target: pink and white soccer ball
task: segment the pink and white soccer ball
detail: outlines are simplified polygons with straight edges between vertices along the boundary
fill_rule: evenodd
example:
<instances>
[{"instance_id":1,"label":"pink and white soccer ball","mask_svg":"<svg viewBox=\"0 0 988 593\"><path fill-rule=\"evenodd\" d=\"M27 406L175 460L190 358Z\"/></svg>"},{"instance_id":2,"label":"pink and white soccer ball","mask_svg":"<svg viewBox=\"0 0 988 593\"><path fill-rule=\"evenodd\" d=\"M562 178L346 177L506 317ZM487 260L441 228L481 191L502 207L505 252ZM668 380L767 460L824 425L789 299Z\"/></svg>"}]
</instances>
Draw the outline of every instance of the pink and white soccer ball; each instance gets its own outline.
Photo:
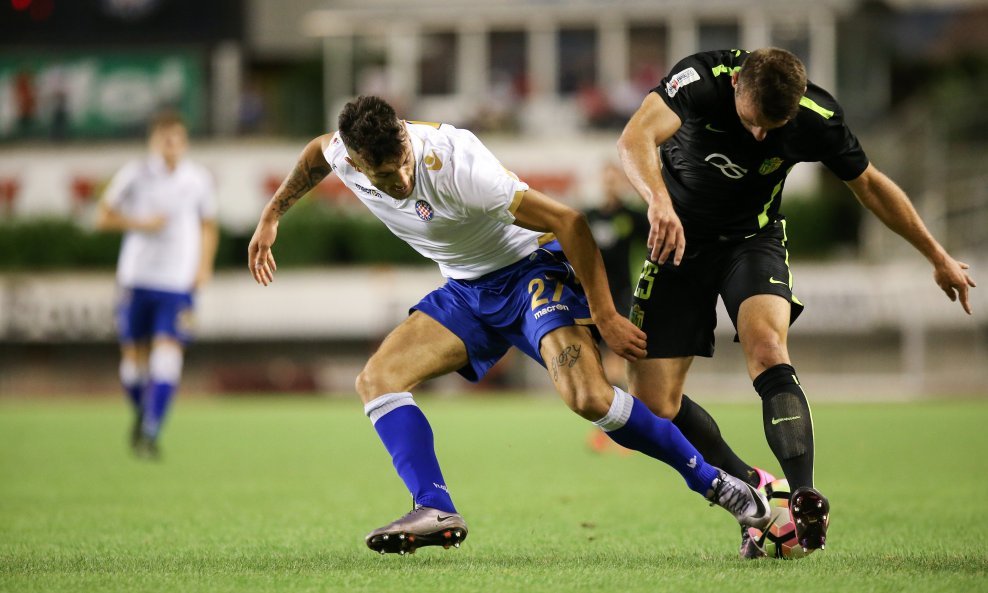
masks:
<instances>
[{"instance_id":1,"label":"pink and white soccer ball","mask_svg":"<svg viewBox=\"0 0 988 593\"><path fill-rule=\"evenodd\" d=\"M771 512L772 521L764 532L753 527L749 528L749 536L764 550L768 557L783 559L797 559L805 557L815 550L803 551L796 538L795 524L790 514L789 505L791 490L786 479L778 479L764 486L764 492L769 501Z\"/></svg>"}]
</instances>

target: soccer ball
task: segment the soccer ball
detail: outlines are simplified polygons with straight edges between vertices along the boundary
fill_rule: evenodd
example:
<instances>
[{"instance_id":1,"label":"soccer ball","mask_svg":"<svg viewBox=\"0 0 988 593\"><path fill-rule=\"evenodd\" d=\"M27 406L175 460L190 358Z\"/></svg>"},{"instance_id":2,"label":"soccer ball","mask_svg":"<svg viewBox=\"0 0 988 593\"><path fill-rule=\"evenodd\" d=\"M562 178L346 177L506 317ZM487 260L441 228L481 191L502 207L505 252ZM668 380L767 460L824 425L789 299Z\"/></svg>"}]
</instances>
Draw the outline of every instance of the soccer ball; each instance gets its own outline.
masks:
<instances>
[{"instance_id":1,"label":"soccer ball","mask_svg":"<svg viewBox=\"0 0 988 593\"><path fill-rule=\"evenodd\" d=\"M790 514L789 505L791 490L787 480L780 479L767 484L764 488L764 492L769 502L772 520L765 532L749 526L749 535L765 552L767 556L780 559L798 559L813 553L813 548L805 552L796 540L795 524Z\"/></svg>"}]
</instances>

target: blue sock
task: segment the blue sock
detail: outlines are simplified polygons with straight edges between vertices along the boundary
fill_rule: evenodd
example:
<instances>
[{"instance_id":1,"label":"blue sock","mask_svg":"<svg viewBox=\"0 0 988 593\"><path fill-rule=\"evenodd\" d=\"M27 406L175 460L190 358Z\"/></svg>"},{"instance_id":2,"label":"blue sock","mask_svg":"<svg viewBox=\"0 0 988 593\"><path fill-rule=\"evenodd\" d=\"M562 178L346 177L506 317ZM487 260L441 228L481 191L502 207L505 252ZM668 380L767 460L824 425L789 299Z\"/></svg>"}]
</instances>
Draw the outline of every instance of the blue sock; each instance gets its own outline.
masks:
<instances>
[{"instance_id":1,"label":"blue sock","mask_svg":"<svg viewBox=\"0 0 988 593\"><path fill-rule=\"evenodd\" d=\"M146 383L142 382L131 384L124 384L123 387L128 398L136 411L140 412L142 408L142 397L146 387Z\"/></svg>"},{"instance_id":2,"label":"blue sock","mask_svg":"<svg viewBox=\"0 0 988 593\"><path fill-rule=\"evenodd\" d=\"M611 439L626 448L638 451L668 464L682 475L690 489L705 496L713 481L719 474L718 469L706 463L702 456L670 420L658 417L647 408L641 401L620 389L615 387L615 398L607 415L594 423L606 432Z\"/></svg>"},{"instance_id":3,"label":"blue sock","mask_svg":"<svg viewBox=\"0 0 988 593\"><path fill-rule=\"evenodd\" d=\"M142 427L142 433L153 440L157 438L176 389L176 385L169 382L151 381L145 392L145 399L143 408Z\"/></svg>"},{"instance_id":4,"label":"blue sock","mask_svg":"<svg viewBox=\"0 0 988 593\"><path fill-rule=\"evenodd\" d=\"M433 432L425 416L415 403L410 392L383 395L366 404L365 412L373 422L374 427L392 458L394 467L413 497L414 503L448 512L456 512L440 469L434 448Z\"/></svg>"},{"instance_id":5,"label":"blue sock","mask_svg":"<svg viewBox=\"0 0 988 593\"><path fill-rule=\"evenodd\" d=\"M123 388L136 413L141 413L142 405L142 399L147 383L147 377L142 374L135 362L129 359L123 358L120 363L119 370L119 377Z\"/></svg>"}]
</instances>

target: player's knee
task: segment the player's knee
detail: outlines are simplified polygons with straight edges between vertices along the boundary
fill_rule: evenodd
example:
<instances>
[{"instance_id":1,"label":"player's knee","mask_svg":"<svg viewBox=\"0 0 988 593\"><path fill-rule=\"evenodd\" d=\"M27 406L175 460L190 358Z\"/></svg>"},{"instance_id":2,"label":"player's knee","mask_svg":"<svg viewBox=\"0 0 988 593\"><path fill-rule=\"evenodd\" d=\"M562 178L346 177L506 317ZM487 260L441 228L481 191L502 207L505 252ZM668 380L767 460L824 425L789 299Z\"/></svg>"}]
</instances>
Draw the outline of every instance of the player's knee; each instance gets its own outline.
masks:
<instances>
[{"instance_id":1,"label":"player's knee","mask_svg":"<svg viewBox=\"0 0 988 593\"><path fill-rule=\"evenodd\" d=\"M362 401L366 403L384 394L408 391L413 386L401 381L391 372L377 364L372 358L358 375L355 382L355 388Z\"/></svg>"},{"instance_id":2,"label":"player's knee","mask_svg":"<svg viewBox=\"0 0 988 593\"><path fill-rule=\"evenodd\" d=\"M641 377L635 375L629 383L628 391L640 400L657 416L668 419L673 419L679 413L685 381L672 379L657 381L654 378L650 381L646 381Z\"/></svg>"},{"instance_id":3,"label":"player's knee","mask_svg":"<svg viewBox=\"0 0 988 593\"><path fill-rule=\"evenodd\" d=\"M589 420L594 421L598 420L606 415L610 407L610 400L601 393L600 390L582 387L569 389L563 396L570 409L582 417ZM612 387L607 390L607 395L613 395Z\"/></svg>"},{"instance_id":4,"label":"player's knee","mask_svg":"<svg viewBox=\"0 0 988 593\"><path fill-rule=\"evenodd\" d=\"M664 397L658 398L645 402L648 408L656 415L662 418L673 420L679 412L681 405L681 389L674 395L670 394Z\"/></svg>"},{"instance_id":5,"label":"player's knee","mask_svg":"<svg viewBox=\"0 0 988 593\"><path fill-rule=\"evenodd\" d=\"M770 335L761 336L751 342L748 351L749 364L754 367L763 369L788 362L788 357L786 346L778 336L769 334Z\"/></svg>"},{"instance_id":6,"label":"player's knee","mask_svg":"<svg viewBox=\"0 0 988 593\"><path fill-rule=\"evenodd\" d=\"M355 388L362 401L366 403L378 396L388 392L386 391L379 391L376 373L368 365L363 368L361 372L357 375L355 382Z\"/></svg>"}]
</instances>

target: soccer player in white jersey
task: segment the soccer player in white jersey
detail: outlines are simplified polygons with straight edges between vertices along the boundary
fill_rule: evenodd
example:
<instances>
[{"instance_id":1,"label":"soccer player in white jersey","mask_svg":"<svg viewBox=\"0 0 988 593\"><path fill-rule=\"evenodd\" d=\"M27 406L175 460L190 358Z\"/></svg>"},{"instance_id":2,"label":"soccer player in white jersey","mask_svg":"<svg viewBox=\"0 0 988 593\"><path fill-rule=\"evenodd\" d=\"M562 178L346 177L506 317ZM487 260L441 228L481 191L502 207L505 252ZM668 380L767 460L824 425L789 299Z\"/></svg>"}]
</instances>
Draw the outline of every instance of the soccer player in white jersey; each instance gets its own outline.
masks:
<instances>
[{"instance_id":1,"label":"soccer player in white jersey","mask_svg":"<svg viewBox=\"0 0 988 593\"><path fill-rule=\"evenodd\" d=\"M272 252L281 216L332 170L389 229L439 266L447 281L412 307L408 318L390 333L356 379L356 389L373 424L414 501L413 511L367 535L366 544L378 553L405 553L427 545L457 546L467 536L467 526L455 507L435 454L432 429L410 392L422 381L454 371L477 382L512 345L546 367L563 401L575 412L598 426L619 444L668 463L682 475L690 488L729 511L743 525L765 525L770 518L766 500L754 488L710 465L669 420L657 417L632 395L606 382L595 341L596 330L619 355L633 361L646 355L646 335L618 313L610 295L601 257L584 216L536 191L507 171L471 132L444 125L400 121L391 106L377 97L360 97L346 105L339 116L339 132L316 137L304 149L297 164L265 207L249 247L249 266L256 281L264 285L273 281L276 265Z\"/></svg>"},{"instance_id":2,"label":"soccer player in white jersey","mask_svg":"<svg viewBox=\"0 0 988 593\"><path fill-rule=\"evenodd\" d=\"M194 292L211 278L217 243L216 208L212 177L205 168L184 158L188 145L187 127L177 114L167 112L158 115L151 123L149 131L149 156L126 164L114 177L103 196L97 225L100 229L125 232L116 271L120 295L117 311L117 326L121 348L120 379L136 414L130 444L140 457L158 458L158 439L162 424L181 377L184 347L190 339Z\"/></svg>"}]
</instances>

